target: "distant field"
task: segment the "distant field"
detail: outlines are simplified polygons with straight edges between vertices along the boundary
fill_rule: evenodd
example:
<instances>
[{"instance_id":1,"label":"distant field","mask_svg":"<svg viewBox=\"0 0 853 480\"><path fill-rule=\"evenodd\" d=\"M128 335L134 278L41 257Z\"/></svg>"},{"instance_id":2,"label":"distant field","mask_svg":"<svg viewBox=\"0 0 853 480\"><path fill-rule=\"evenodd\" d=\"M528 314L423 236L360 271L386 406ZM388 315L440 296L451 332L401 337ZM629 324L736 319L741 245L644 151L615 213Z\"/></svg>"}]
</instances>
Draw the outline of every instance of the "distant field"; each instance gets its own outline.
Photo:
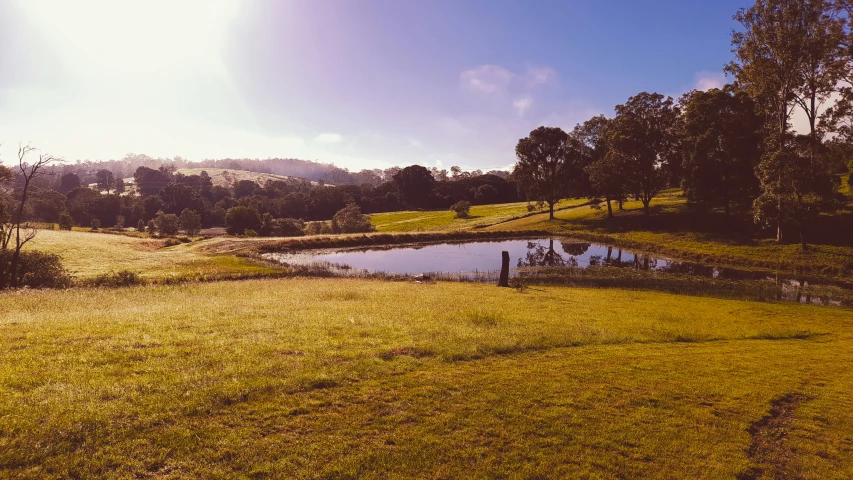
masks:
<instances>
[{"instance_id":1,"label":"distant field","mask_svg":"<svg viewBox=\"0 0 853 480\"><path fill-rule=\"evenodd\" d=\"M474 228L481 228L529 215L527 202L474 206L470 209L470 218L464 219L456 219L454 213L449 211L409 211L382 213L371 215L371 221L378 231L385 232L441 231L464 230ZM558 209L573 208L586 203L587 199L570 199L561 201L557 206Z\"/></svg>"},{"instance_id":2,"label":"distant field","mask_svg":"<svg viewBox=\"0 0 853 480\"><path fill-rule=\"evenodd\" d=\"M795 305L776 305L603 289L538 288L522 293L489 285L298 279L227 282L119 289L48 291L0 294L0 477L33 478L161 477L182 478L729 478L763 471L765 478L852 478L853 466L853 317L845 310Z\"/></svg>"},{"instance_id":3,"label":"distant field","mask_svg":"<svg viewBox=\"0 0 853 480\"><path fill-rule=\"evenodd\" d=\"M239 170L212 168L194 168L190 169L179 169L175 172L187 175L199 175L202 171L206 171L211 178L212 183L219 186L228 187L239 181L246 180L253 181L261 185L271 180L285 180L292 177L282 176L280 175Z\"/></svg>"},{"instance_id":4,"label":"distant field","mask_svg":"<svg viewBox=\"0 0 853 480\"><path fill-rule=\"evenodd\" d=\"M106 273L129 270L148 278L193 277L232 273L261 273L267 269L237 257L207 255L199 250L200 243L184 244L163 248L163 240L131 237L123 235L90 232L47 230L39 230L38 235L26 248L54 253L61 255L63 263L72 275L83 279Z\"/></svg>"}]
</instances>

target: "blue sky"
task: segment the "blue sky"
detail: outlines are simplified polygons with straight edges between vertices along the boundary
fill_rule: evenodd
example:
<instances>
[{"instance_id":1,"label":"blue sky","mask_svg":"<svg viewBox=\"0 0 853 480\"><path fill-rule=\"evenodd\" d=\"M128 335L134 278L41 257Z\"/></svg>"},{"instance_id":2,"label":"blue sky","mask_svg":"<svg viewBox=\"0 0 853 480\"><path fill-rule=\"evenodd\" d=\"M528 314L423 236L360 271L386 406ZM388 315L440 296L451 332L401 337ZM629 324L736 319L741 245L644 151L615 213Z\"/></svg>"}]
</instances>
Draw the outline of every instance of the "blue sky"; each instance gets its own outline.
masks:
<instances>
[{"instance_id":1,"label":"blue sky","mask_svg":"<svg viewBox=\"0 0 853 480\"><path fill-rule=\"evenodd\" d=\"M9 163L20 140L71 160L120 158L129 152L191 159L237 157L291 157L332 162L354 170L416 163L437 167L506 168L514 162L514 143L540 124L569 128L596 114L612 114L614 105L643 90L678 96L688 90L721 85L723 65L730 60L732 16L746 1L566 1L252 0L153 0L145 2L18 0L0 0L0 158Z\"/></svg>"}]
</instances>

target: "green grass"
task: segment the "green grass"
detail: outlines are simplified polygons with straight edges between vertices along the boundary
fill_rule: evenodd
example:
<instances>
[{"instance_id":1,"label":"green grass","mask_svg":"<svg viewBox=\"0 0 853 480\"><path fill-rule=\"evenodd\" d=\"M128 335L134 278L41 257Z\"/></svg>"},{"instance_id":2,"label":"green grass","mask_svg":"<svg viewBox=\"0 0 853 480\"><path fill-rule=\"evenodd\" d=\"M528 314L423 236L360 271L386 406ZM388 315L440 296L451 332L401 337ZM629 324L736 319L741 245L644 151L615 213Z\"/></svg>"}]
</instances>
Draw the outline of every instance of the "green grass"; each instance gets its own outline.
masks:
<instances>
[{"instance_id":1,"label":"green grass","mask_svg":"<svg viewBox=\"0 0 853 480\"><path fill-rule=\"evenodd\" d=\"M409 211L382 213L371 215L371 221L379 232L452 231L486 227L530 215L527 202L472 206L470 210L470 217L465 219L457 219L454 212L446 211ZM557 204L556 209L562 209L573 208L586 203L587 199L566 199Z\"/></svg>"},{"instance_id":2,"label":"green grass","mask_svg":"<svg viewBox=\"0 0 853 480\"><path fill-rule=\"evenodd\" d=\"M847 310L792 305L764 304L605 289L537 288L524 293L484 285L293 279L154 286L119 289L48 291L0 294L0 477L33 478L155 477L194 478L731 478L757 467L786 478L851 478L853 471L853 319ZM771 412L771 403L792 393L811 398L799 405L786 426L789 464L759 464L747 453L754 439L748 429Z\"/></svg>"},{"instance_id":3,"label":"green grass","mask_svg":"<svg viewBox=\"0 0 853 480\"><path fill-rule=\"evenodd\" d=\"M35 239L25 247L60 255L63 264L72 275L80 279L86 279L107 273L128 270L152 280L161 280L183 278L205 278L222 276L255 274L259 275L276 273L273 269L242 258L226 255L214 255L204 252L201 247L215 242L196 242L163 248L164 240L85 231L39 230Z\"/></svg>"}]
</instances>

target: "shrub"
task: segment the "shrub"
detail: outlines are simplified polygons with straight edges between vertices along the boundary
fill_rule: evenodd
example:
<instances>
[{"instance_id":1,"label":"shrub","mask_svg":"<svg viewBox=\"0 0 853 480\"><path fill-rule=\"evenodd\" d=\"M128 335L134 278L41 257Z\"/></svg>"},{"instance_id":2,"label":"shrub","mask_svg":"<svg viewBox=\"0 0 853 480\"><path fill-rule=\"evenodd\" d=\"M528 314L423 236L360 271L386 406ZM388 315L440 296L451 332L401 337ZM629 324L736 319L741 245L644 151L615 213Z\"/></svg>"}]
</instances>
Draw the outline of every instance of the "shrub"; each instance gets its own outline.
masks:
<instances>
[{"instance_id":1,"label":"shrub","mask_svg":"<svg viewBox=\"0 0 853 480\"><path fill-rule=\"evenodd\" d=\"M137 225L137 231L141 233L144 232L145 232L146 226L144 220L140 219Z\"/></svg>"},{"instance_id":2,"label":"shrub","mask_svg":"<svg viewBox=\"0 0 853 480\"><path fill-rule=\"evenodd\" d=\"M469 201L464 200L456 203L452 206L450 208L451 211L455 212L455 218L468 218L471 205Z\"/></svg>"},{"instance_id":3,"label":"shrub","mask_svg":"<svg viewBox=\"0 0 853 480\"><path fill-rule=\"evenodd\" d=\"M151 235L155 234L156 230L156 226L154 220L149 220L147 226L147 230L150 235Z\"/></svg>"},{"instance_id":4,"label":"shrub","mask_svg":"<svg viewBox=\"0 0 853 480\"><path fill-rule=\"evenodd\" d=\"M303 229L305 228L305 223L301 220L290 218L279 218L271 220L268 230L268 235L272 236L285 237L301 236L304 235Z\"/></svg>"},{"instance_id":5,"label":"shrub","mask_svg":"<svg viewBox=\"0 0 853 480\"><path fill-rule=\"evenodd\" d=\"M116 218L114 228L118 229L122 229L124 228L125 218L123 215L118 215Z\"/></svg>"},{"instance_id":6,"label":"shrub","mask_svg":"<svg viewBox=\"0 0 853 480\"><path fill-rule=\"evenodd\" d=\"M313 222L308 222L305 227L304 231L306 235L331 234L334 233L330 222L322 221L315 221Z\"/></svg>"},{"instance_id":7,"label":"shrub","mask_svg":"<svg viewBox=\"0 0 853 480\"><path fill-rule=\"evenodd\" d=\"M112 272L98 276L83 283L88 286L101 287L126 287L145 284L145 280L136 273L127 270L123 270L118 272Z\"/></svg>"},{"instance_id":8,"label":"shrub","mask_svg":"<svg viewBox=\"0 0 853 480\"><path fill-rule=\"evenodd\" d=\"M60 230L68 230L68 231L72 230L74 224L73 219L68 212L62 212L59 217L59 226Z\"/></svg>"},{"instance_id":9,"label":"shrub","mask_svg":"<svg viewBox=\"0 0 853 480\"><path fill-rule=\"evenodd\" d=\"M179 219L181 228L190 236L194 236L197 235L201 228L201 216L196 212L187 208L185 208L182 212Z\"/></svg>"},{"instance_id":10,"label":"shrub","mask_svg":"<svg viewBox=\"0 0 853 480\"><path fill-rule=\"evenodd\" d=\"M20 255L17 275L19 287L42 288L65 288L71 285L71 277L62 264L58 255L36 251L21 251ZM0 250L0 270L8 271L14 253L9 250Z\"/></svg>"},{"instance_id":11,"label":"shrub","mask_svg":"<svg viewBox=\"0 0 853 480\"><path fill-rule=\"evenodd\" d=\"M376 230L370 221L370 217L363 214L360 208L356 204L352 203L347 205L344 209L339 210L333 217L331 226L334 233L362 233Z\"/></svg>"},{"instance_id":12,"label":"shrub","mask_svg":"<svg viewBox=\"0 0 853 480\"><path fill-rule=\"evenodd\" d=\"M101 223L99 219L93 219L91 222L91 230L95 231L100 229L101 225Z\"/></svg>"},{"instance_id":13,"label":"shrub","mask_svg":"<svg viewBox=\"0 0 853 480\"><path fill-rule=\"evenodd\" d=\"M257 231L261 229L261 219L256 210L250 207L239 206L228 209L225 217L226 227L226 232L231 235L238 235L243 234L248 230L252 230Z\"/></svg>"},{"instance_id":14,"label":"shrub","mask_svg":"<svg viewBox=\"0 0 853 480\"><path fill-rule=\"evenodd\" d=\"M252 229L246 229L243 234L246 237L256 237L258 236L258 232Z\"/></svg>"}]
</instances>

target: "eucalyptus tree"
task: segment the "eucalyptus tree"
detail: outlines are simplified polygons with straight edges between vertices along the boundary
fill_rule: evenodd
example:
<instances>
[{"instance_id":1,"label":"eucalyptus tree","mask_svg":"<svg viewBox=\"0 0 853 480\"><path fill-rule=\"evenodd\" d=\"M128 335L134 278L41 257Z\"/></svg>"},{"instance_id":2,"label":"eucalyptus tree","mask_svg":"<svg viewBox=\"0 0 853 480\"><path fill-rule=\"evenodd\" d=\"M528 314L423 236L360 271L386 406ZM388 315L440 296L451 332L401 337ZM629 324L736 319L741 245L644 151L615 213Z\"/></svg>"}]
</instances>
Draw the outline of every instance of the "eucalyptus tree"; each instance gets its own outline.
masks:
<instances>
[{"instance_id":1,"label":"eucalyptus tree","mask_svg":"<svg viewBox=\"0 0 853 480\"><path fill-rule=\"evenodd\" d=\"M625 195L627 179L624 167L618 159L607 153L611 150L610 135L612 120L600 114L575 127L571 135L578 140L583 158L582 164L587 177L588 187L588 194L592 197L602 199L606 202L609 218L613 218L612 201L622 201Z\"/></svg>"},{"instance_id":2,"label":"eucalyptus tree","mask_svg":"<svg viewBox=\"0 0 853 480\"><path fill-rule=\"evenodd\" d=\"M688 92L681 100L682 115L679 125L680 149L682 156L682 186L689 202L709 206L722 206L728 219L732 202L751 201L756 194L758 183L754 170L758 163L762 138L763 118L756 112L754 103L747 93L728 84L722 89Z\"/></svg>"},{"instance_id":3,"label":"eucalyptus tree","mask_svg":"<svg viewBox=\"0 0 853 480\"><path fill-rule=\"evenodd\" d=\"M796 219L803 218L799 203L786 201L792 197L823 196L810 203L809 212L832 206L833 187L823 181L827 178L821 170L823 163L817 156L821 141L818 124L819 112L843 76L846 62L842 48L844 20L840 20L833 5L824 0L757 0L751 8L740 10L734 17L743 27L742 31L733 33L732 38L736 59L726 69L735 75L739 83L757 102L761 110L768 118L770 141L756 170L760 185L760 194L753 203L755 222L766 227L776 225L776 241L782 241L785 221L800 224ZM790 127L791 112L799 106L810 121L808 155L803 155L801 138L794 142ZM801 175L813 175L805 180Z\"/></svg>"},{"instance_id":4,"label":"eucalyptus tree","mask_svg":"<svg viewBox=\"0 0 853 480\"><path fill-rule=\"evenodd\" d=\"M740 9L733 18L742 25L743 30L732 33L732 43L736 57L726 68L728 72L734 74L739 84L758 102L770 125L772 147L767 149L761 160L758 172L762 195L753 203L756 223L767 225L769 219L773 219L777 230L776 241L782 241L782 200L785 171L782 160L789 157L785 150L792 112L795 107L795 93L803 86L804 43L808 30L804 22L803 0L757 0L750 9Z\"/></svg>"},{"instance_id":5,"label":"eucalyptus tree","mask_svg":"<svg viewBox=\"0 0 853 480\"><path fill-rule=\"evenodd\" d=\"M519 193L529 200L535 200L547 203L549 207L549 219L554 219L554 207L557 202L577 192L576 187L578 178L582 173L578 163L578 147L575 140L560 128L540 126L524 138L520 139L516 147L517 162L512 173L517 182Z\"/></svg>"},{"instance_id":6,"label":"eucalyptus tree","mask_svg":"<svg viewBox=\"0 0 853 480\"><path fill-rule=\"evenodd\" d=\"M832 2L825 0L802 0L801 12L803 16L802 61L800 65L801 81L794 90L794 100L808 119L810 140L809 157L811 162L816 162L815 156L821 140L817 123L825 104L830 100L831 95L839 91L839 83L843 79L848 62L844 46L845 34L845 19L840 17Z\"/></svg>"},{"instance_id":7,"label":"eucalyptus tree","mask_svg":"<svg viewBox=\"0 0 853 480\"><path fill-rule=\"evenodd\" d=\"M667 184L667 170L675 160L676 129L679 111L672 98L656 93L642 92L632 97L624 104L616 106L616 115L609 128L610 149L606 155L626 173L626 184L632 193L636 193L643 204L645 216L650 216L650 202Z\"/></svg>"}]
</instances>

